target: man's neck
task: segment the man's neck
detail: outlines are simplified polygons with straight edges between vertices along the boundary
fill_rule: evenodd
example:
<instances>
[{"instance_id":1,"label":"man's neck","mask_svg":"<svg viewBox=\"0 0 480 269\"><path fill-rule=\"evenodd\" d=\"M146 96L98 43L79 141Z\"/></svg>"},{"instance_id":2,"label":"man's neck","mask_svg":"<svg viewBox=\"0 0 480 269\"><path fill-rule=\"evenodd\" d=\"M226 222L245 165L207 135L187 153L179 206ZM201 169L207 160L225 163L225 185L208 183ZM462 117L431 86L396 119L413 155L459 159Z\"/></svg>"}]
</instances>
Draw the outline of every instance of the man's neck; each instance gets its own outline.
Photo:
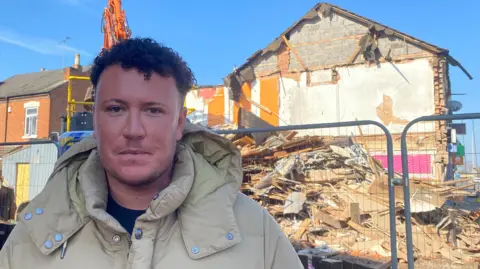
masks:
<instances>
[{"instance_id":1,"label":"man's neck","mask_svg":"<svg viewBox=\"0 0 480 269\"><path fill-rule=\"evenodd\" d=\"M137 187L125 184L109 175L107 174L107 180L109 188L109 193L114 200L120 205L126 208L134 210L145 210L150 204L154 196L162 190L166 188L169 184L171 180L170 173L167 173L163 176L157 180L152 182L151 184Z\"/></svg>"}]
</instances>

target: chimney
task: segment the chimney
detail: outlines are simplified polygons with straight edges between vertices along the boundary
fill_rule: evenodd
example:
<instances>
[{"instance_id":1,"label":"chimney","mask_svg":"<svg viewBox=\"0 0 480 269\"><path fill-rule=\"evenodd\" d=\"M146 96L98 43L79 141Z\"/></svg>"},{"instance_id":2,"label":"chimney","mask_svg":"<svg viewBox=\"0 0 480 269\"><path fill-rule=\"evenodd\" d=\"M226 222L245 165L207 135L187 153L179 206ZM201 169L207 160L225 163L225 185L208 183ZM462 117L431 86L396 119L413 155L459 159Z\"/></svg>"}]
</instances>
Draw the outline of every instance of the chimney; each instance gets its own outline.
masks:
<instances>
[{"instance_id":1,"label":"chimney","mask_svg":"<svg viewBox=\"0 0 480 269\"><path fill-rule=\"evenodd\" d=\"M46 70L45 68L41 68L40 72L41 71L42 72Z\"/></svg>"},{"instance_id":2,"label":"chimney","mask_svg":"<svg viewBox=\"0 0 480 269\"><path fill-rule=\"evenodd\" d=\"M76 69L80 69L81 68L80 61L80 54L76 53L75 56L74 65L72 66Z\"/></svg>"}]
</instances>

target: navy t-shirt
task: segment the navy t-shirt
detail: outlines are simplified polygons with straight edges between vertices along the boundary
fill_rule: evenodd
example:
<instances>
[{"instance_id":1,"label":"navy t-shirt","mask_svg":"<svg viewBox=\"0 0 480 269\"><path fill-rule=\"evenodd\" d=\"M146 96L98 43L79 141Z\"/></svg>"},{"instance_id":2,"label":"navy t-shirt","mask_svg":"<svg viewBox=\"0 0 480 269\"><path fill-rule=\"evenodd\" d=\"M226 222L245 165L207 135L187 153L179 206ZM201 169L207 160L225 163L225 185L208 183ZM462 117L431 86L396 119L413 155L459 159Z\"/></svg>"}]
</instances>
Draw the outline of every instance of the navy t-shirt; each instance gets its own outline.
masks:
<instances>
[{"instance_id":1,"label":"navy t-shirt","mask_svg":"<svg viewBox=\"0 0 480 269\"><path fill-rule=\"evenodd\" d=\"M134 210L126 208L120 205L109 195L108 196L107 208L106 211L112 216L124 227L126 231L132 234L135 223L137 218L147 210Z\"/></svg>"}]
</instances>

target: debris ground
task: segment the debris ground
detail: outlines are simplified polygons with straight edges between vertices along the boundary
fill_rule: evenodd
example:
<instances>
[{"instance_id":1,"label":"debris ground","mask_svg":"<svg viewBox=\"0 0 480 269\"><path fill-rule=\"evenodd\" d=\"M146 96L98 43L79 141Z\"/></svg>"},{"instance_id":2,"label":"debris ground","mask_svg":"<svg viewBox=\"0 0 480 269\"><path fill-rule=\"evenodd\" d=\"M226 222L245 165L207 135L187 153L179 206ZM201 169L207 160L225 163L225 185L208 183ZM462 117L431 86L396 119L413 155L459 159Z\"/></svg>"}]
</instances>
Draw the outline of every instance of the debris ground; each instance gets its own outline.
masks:
<instances>
[{"instance_id":1,"label":"debris ground","mask_svg":"<svg viewBox=\"0 0 480 269\"><path fill-rule=\"evenodd\" d=\"M370 157L359 141L346 137L300 136L294 131L270 134L264 141L256 142L252 135L226 135L240 150L243 158L244 176L242 191L266 208L276 219L297 250L316 249L326 253L340 253L388 261L390 256L390 226L388 204L388 178L385 170L379 162ZM444 261L443 265L473 265L480 261L480 212L462 209L458 206L466 196L475 195L466 189L472 184L467 178L458 181L438 183L427 181L413 182L410 188L412 213L414 252L416 260L426 264L430 261L434 261L438 269L438 261ZM398 255L401 262L406 262L405 219L403 209L403 191L401 187L396 187L396 223Z\"/></svg>"}]
</instances>

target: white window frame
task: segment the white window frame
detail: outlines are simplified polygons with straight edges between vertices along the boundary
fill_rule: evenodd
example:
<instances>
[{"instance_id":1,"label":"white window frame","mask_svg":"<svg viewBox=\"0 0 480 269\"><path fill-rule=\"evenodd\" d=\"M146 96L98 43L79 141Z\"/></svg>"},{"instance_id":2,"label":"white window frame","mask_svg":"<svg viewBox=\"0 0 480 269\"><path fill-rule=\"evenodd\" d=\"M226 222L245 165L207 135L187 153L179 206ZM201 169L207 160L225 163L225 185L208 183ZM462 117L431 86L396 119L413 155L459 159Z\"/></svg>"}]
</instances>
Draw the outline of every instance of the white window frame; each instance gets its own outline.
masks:
<instances>
[{"instance_id":1,"label":"white window frame","mask_svg":"<svg viewBox=\"0 0 480 269\"><path fill-rule=\"evenodd\" d=\"M32 139L37 138L38 130L38 122L39 102L33 101L24 104L25 113L24 126L24 134L23 139ZM27 125L29 128L28 133L27 130ZM36 111L33 114L32 111ZM33 131L31 130L34 129Z\"/></svg>"}]
</instances>

